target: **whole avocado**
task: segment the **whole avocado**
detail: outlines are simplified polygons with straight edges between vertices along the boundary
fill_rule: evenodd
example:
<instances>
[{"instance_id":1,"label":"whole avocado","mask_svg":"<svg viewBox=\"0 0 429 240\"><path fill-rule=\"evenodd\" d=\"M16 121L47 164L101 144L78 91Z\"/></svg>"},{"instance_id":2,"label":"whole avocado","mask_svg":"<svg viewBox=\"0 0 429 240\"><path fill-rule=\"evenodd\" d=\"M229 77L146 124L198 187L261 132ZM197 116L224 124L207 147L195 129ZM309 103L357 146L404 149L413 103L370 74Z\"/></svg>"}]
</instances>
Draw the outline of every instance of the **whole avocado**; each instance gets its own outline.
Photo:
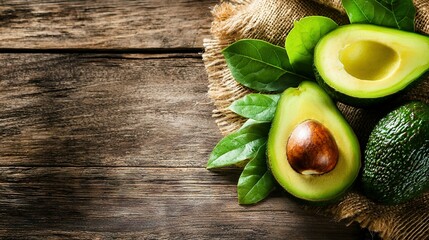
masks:
<instances>
[{"instance_id":1,"label":"whole avocado","mask_svg":"<svg viewBox=\"0 0 429 240\"><path fill-rule=\"evenodd\" d=\"M364 165L362 177L362 183L365 194L369 197L384 204L398 204L410 200L424 192L429 188L429 105L422 102L414 101L401 106L388 114L380 120L371 133L364 154Z\"/></svg>"}]
</instances>

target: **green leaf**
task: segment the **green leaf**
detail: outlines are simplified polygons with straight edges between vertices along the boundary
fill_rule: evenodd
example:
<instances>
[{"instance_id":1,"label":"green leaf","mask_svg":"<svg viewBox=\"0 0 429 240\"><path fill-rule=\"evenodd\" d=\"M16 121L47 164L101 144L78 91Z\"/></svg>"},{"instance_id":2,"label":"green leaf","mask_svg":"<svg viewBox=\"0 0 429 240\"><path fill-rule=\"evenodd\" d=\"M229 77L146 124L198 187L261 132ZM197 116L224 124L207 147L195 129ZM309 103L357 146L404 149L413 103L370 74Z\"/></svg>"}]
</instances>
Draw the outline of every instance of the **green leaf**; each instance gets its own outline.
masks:
<instances>
[{"instance_id":1,"label":"green leaf","mask_svg":"<svg viewBox=\"0 0 429 240\"><path fill-rule=\"evenodd\" d=\"M280 95L278 94L265 94L251 93L233 102L230 106L230 110L234 112L243 117L259 121L270 121L273 119L274 115Z\"/></svg>"},{"instance_id":2,"label":"green leaf","mask_svg":"<svg viewBox=\"0 0 429 240\"><path fill-rule=\"evenodd\" d=\"M232 75L237 82L249 88L259 91L276 92L280 92L289 87L296 87L301 81L306 80L306 77L294 73L289 61L289 59L285 49L264 41L255 39L243 39L232 44L222 51Z\"/></svg>"},{"instance_id":3,"label":"green leaf","mask_svg":"<svg viewBox=\"0 0 429 240\"><path fill-rule=\"evenodd\" d=\"M259 121L251 119L247 119L240 128L241 129L242 129L254 124L265 123L267 122L265 121Z\"/></svg>"},{"instance_id":4,"label":"green leaf","mask_svg":"<svg viewBox=\"0 0 429 240\"><path fill-rule=\"evenodd\" d=\"M266 162L266 143L260 147L256 156L248 162L240 176L237 186L238 198L239 204L253 204L258 202L266 198L269 194L275 187L275 180L271 173L267 167Z\"/></svg>"},{"instance_id":5,"label":"green leaf","mask_svg":"<svg viewBox=\"0 0 429 240\"><path fill-rule=\"evenodd\" d=\"M208 161L207 168L208 169L218 168L237 165L242 162L253 158L256 154L261 145L265 143L267 140L268 133L271 123L263 122L265 123L252 124L247 127L241 129L227 136L220 140L211 153Z\"/></svg>"},{"instance_id":6,"label":"green leaf","mask_svg":"<svg viewBox=\"0 0 429 240\"><path fill-rule=\"evenodd\" d=\"M416 11L412 0L342 0L343 7L344 7L351 23L366 23L400 29L401 30L413 32L415 29L414 23L415 19Z\"/></svg>"},{"instance_id":7,"label":"green leaf","mask_svg":"<svg viewBox=\"0 0 429 240\"><path fill-rule=\"evenodd\" d=\"M321 38L328 33L338 27L338 24L329 18L321 16L308 16L310 17L305 17L294 23L294 26L287 36L286 39L285 47L289 57L290 62L294 70L297 72L310 77L314 77L313 68L313 60L314 48Z\"/></svg>"}]
</instances>

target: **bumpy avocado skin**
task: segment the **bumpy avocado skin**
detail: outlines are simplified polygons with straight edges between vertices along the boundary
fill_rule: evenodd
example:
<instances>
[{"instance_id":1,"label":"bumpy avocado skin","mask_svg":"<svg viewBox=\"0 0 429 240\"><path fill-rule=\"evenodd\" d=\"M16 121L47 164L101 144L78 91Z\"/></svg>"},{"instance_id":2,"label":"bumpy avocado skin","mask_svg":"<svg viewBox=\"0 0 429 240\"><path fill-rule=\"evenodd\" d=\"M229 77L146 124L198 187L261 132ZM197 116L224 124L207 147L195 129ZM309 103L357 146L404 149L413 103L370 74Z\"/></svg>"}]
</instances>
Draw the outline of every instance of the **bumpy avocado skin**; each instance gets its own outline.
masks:
<instances>
[{"instance_id":1,"label":"bumpy avocado skin","mask_svg":"<svg viewBox=\"0 0 429 240\"><path fill-rule=\"evenodd\" d=\"M362 177L362 184L366 195L376 201L386 204L398 204L412 199L428 189L429 189L429 105L422 102L411 102L396 109L380 120L370 135L364 154L365 159Z\"/></svg>"}]
</instances>

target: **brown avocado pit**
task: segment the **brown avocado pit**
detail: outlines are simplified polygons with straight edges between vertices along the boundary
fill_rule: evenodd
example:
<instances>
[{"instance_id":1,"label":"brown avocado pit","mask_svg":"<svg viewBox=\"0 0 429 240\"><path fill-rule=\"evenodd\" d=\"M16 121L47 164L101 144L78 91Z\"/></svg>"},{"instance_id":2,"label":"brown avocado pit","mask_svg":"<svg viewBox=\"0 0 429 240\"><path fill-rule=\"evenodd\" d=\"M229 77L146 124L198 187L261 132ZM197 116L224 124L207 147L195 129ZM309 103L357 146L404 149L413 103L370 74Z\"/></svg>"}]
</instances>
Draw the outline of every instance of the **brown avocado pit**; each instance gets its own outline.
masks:
<instances>
[{"instance_id":1,"label":"brown avocado pit","mask_svg":"<svg viewBox=\"0 0 429 240\"><path fill-rule=\"evenodd\" d=\"M287 142L286 149L287 160L292 168L297 172L304 175L320 175L329 172L335 168L339 157L339 151L334 138L327 128L317 121L313 120L306 120L296 126L292 132Z\"/></svg>"}]
</instances>

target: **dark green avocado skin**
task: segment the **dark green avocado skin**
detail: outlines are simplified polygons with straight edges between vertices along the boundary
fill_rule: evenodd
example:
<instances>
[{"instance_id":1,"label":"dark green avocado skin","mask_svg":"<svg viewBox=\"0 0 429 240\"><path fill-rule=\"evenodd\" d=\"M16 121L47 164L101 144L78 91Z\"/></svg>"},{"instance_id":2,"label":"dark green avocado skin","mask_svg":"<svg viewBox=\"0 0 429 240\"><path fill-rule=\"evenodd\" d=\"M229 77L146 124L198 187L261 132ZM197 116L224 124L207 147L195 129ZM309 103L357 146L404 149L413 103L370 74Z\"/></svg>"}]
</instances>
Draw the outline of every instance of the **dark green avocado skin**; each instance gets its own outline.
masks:
<instances>
[{"instance_id":1,"label":"dark green avocado skin","mask_svg":"<svg viewBox=\"0 0 429 240\"><path fill-rule=\"evenodd\" d=\"M313 66L316 82L335 100L344 103L348 105L356 107L365 108L380 106L384 104L389 101L393 100L399 96L405 94L406 92L414 87L424 80L429 76L429 70L424 73L419 77L417 78L403 89L395 93L383 97L375 98L362 98L349 96L340 92L336 90L326 83L320 75L316 67Z\"/></svg>"},{"instance_id":2,"label":"dark green avocado skin","mask_svg":"<svg viewBox=\"0 0 429 240\"><path fill-rule=\"evenodd\" d=\"M429 105L422 102L410 102L394 110L382 119L378 123L370 135L364 154L365 159L362 177L362 185L366 195L376 201L386 204L398 204L412 199L429 189Z\"/></svg>"}]
</instances>

